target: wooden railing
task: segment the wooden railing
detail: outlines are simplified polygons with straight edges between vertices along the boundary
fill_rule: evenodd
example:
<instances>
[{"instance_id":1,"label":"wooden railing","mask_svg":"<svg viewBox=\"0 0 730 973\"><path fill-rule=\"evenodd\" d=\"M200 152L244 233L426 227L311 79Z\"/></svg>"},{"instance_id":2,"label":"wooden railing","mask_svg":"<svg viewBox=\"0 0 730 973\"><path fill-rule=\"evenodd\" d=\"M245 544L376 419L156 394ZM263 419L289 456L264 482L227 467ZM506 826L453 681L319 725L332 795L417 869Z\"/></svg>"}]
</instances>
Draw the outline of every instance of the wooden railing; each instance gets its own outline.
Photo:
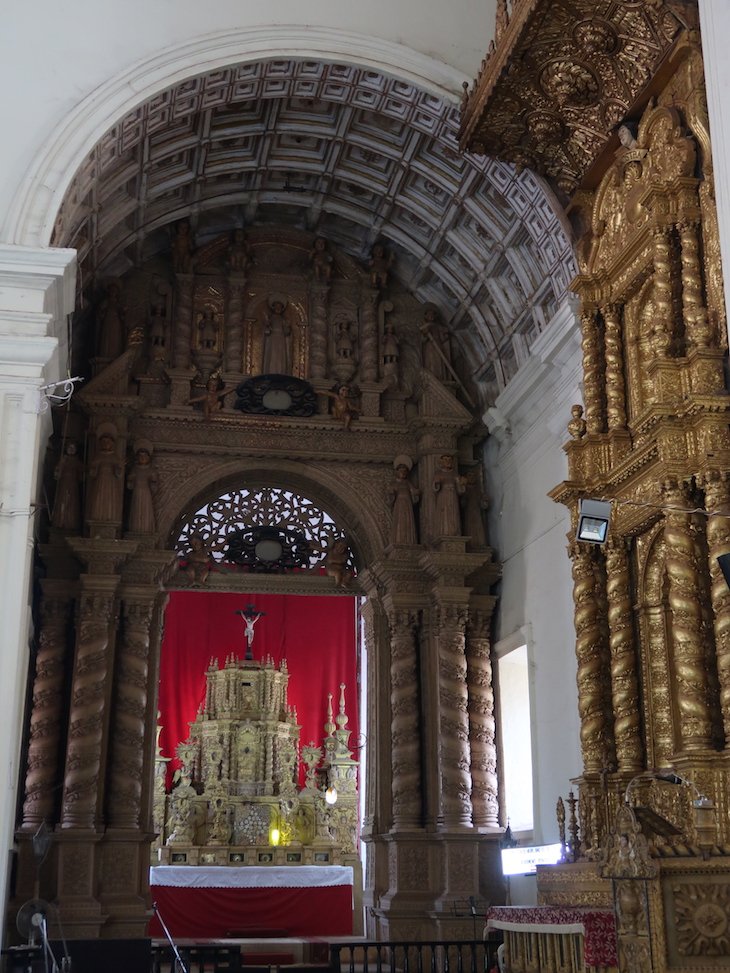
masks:
<instances>
[{"instance_id":1,"label":"wooden railing","mask_svg":"<svg viewBox=\"0 0 730 973\"><path fill-rule=\"evenodd\" d=\"M290 965L249 965L241 955L240 945L200 945L180 947L180 954L189 973L488 973L496 968L497 941L467 941L383 942L356 941L330 944L330 963L306 963ZM154 945L152 949L150 973L177 973L172 952L168 946Z\"/></svg>"}]
</instances>

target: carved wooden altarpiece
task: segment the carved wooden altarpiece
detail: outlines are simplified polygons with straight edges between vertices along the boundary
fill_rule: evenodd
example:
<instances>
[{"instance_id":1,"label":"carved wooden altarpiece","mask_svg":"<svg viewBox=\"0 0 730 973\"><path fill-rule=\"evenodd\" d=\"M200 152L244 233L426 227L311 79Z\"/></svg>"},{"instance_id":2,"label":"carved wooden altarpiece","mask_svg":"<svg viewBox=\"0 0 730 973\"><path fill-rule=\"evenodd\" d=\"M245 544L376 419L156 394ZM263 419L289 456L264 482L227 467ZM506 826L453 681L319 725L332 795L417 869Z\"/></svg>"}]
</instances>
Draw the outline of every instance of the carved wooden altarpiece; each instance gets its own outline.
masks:
<instances>
[{"instance_id":1,"label":"carved wooden altarpiece","mask_svg":"<svg viewBox=\"0 0 730 973\"><path fill-rule=\"evenodd\" d=\"M41 551L44 569L24 800L19 831L18 902L36 893L57 901L67 936L140 935L149 913L147 873L153 841L166 852L229 855L230 842L212 847L229 825L216 803L188 793L204 825L193 835L159 819L153 828L158 653L167 591L177 589L361 595L368 663L367 767L362 837L368 846L364 896L369 934L402 939L472 934L471 917L454 918L452 903L476 892L495 902L503 895L498 847L499 829L489 623L494 601L488 590L499 573L483 536L439 536L438 522L460 523L466 473L476 470L483 429L462 403L457 382L424 367L424 311L398 283L387 250L374 256L390 269L377 273L300 230L262 227L199 241L182 221L148 261L109 282L91 314L80 315L77 331L92 343L91 375L59 432L59 456L74 440L77 452L49 478L51 525ZM176 549L183 527L196 512L236 491L284 490L308 499L330 517L332 537L319 544L315 568L252 570L253 529L283 525L240 522L239 556L217 567L204 530ZM262 803L300 802L302 826L338 855L352 852L352 838L325 838L325 824L307 811L307 796L281 794L282 778ZM54 829L53 849L37 879L30 837L44 821ZM264 411L238 407L265 364L280 376L258 387ZM297 414L278 394L296 380L313 409ZM293 758L293 725L279 712L280 760ZM209 675L212 683L242 676L237 661ZM254 676L283 683L285 674L265 662ZM449 456L449 475L438 474L445 456Z\"/></svg>"}]
</instances>

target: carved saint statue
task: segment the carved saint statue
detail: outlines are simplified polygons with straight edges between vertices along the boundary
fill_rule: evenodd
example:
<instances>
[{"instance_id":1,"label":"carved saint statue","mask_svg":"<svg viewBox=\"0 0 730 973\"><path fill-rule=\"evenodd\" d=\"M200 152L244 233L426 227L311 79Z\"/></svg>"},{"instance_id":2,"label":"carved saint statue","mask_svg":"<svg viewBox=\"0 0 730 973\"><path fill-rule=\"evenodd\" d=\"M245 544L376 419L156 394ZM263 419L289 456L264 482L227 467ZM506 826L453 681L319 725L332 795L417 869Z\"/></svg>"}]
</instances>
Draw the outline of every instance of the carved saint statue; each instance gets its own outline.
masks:
<instances>
[{"instance_id":1,"label":"carved saint statue","mask_svg":"<svg viewBox=\"0 0 730 973\"><path fill-rule=\"evenodd\" d=\"M449 368L451 361L449 330L440 322L437 311L433 308L427 308L424 314L424 320L420 327L423 343L423 359L424 367L440 380L448 380L453 378Z\"/></svg>"},{"instance_id":2,"label":"carved saint statue","mask_svg":"<svg viewBox=\"0 0 730 973\"><path fill-rule=\"evenodd\" d=\"M138 533L154 533L156 528L153 497L158 483L158 476L151 461L152 453L152 445L147 441L141 441L135 445L135 462L127 477L127 487L132 491L128 522L128 531Z\"/></svg>"},{"instance_id":3,"label":"carved saint statue","mask_svg":"<svg viewBox=\"0 0 730 973\"><path fill-rule=\"evenodd\" d=\"M99 308L98 323L99 340L98 345L98 356L103 359L114 360L120 356L124 350L125 339L124 310L121 299L121 287L116 281L112 281L107 284L106 295Z\"/></svg>"},{"instance_id":4,"label":"carved saint statue","mask_svg":"<svg viewBox=\"0 0 730 973\"><path fill-rule=\"evenodd\" d=\"M335 348L338 359L352 359L354 351L354 347L350 327L350 323L345 321L339 321L336 326Z\"/></svg>"},{"instance_id":5,"label":"carved saint statue","mask_svg":"<svg viewBox=\"0 0 730 973\"><path fill-rule=\"evenodd\" d=\"M292 367L291 360L291 327L285 315L285 304L279 300L274 300L271 304L266 317L266 323L264 329L264 338L262 374L281 374L290 375Z\"/></svg>"},{"instance_id":6,"label":"carved saint statue","mask_svg":"<svg viewBox=\"0 0 730 973\"><path fill-rule=\"evenodd\" d=\"M250 255L244 231L240 228L234 229L232 240L228 250L227 261L228 268L230 272L240 274L245 272L253 261Z\"/></svg>"},{"instance_id":7,"label":"carved saint statue","mask_svg":"<svg viewBox=\"0 0 730 973\"><path fill-rule=\"evenodd\" d=\"M81 511L80 492L84 469L83 463L77 454L77 446L75 442L70 441L66 443L65 451L57 465L54 474L57 484L51 520L53 526L62 530L77 531L81 525Z\"/></svg>"},{"instance_id":8,"label":"carved saint statue","mask_svg":"<svg viewBox=\"0 0 730 973\"><path fill-rule=\"evenodd\" d=\"M332 255L327 252L327 242L322 236L315 239L313 248L310 253L310 260L314 277L318 282L329 282L331 278L333 269L333 260Z\"/></svg>"},{"instance_id":9,"label":"carved saint statue","mask_svg":"<svg viewBox=\"0 0 730 973\"><path fill-rule=\"evenodd\" d=\"M210 308L205 308L202 313L198 323L198 337L197 344L199 349L206 351L214 350L218 347L219 324L214 311Z\"/></svg>"},{"instance_id":10,"label":"carved saint statue","mask_svg":"<svg viewBox=\"0 0 730 973\"><path fill-rule=\"evenodd\" d=\"M117 429L112 423L101 423L97 430L97 452L89 467L89 476L90 482L88 515L91 522L114 522L119 519L119 483L123 474L123 466L117 456L116 447Z\"/></svg>"},{"instance_id":11,"label":"carved saint statue","mask_svg":"<svg viewBox=\"0 0 730 973\"><path fill-rule=\"evenodd\" d=\"M396 546L412 546L417 544L416 526L414 512L414 505L420 500L420 492L408 479L413 464L409 456L398 456L394 462L395 477L388 491L392 508L391 543Z\"/></svg>"},{"instance_id":12,"label":"carved saint statue","mask_svg":"<svg viewBox=\"0 0 730 973\"><path fill-rule=\"evenodd\" d=\"M387 254L383 244L374 244L369 262L370 278L371 286L376 289L381 289L386 287L388 283L388 275L393 261L392 254Z\"/></svg>"},{"instance_id":13,"label":"carved saint statue","mask_svg":"<svg viewBox=\"0 0 730 973\"><path fill-rule=\"evenodd\" d=\"M190 225L187 220L182 220L177 226L172 246L172 254L173 270L177 273L190 274L193 269L193 248Z\"/></svg>"},{"instance_id":14,"label":"carved saint statue","mask_svg":"<svg viewBox=\"0 0 730 973\"><path fill-rule=\"evenodd\" d=\"M463 516L464 534L470 538L469 545L471 549L481 549L487 547L487 537L484 516L485 512L488 508L488 501L483 491L481 481L479 469L470 469L464 478L463 509Z\"/></svg>"},{"instance_id":15,"label":"carved saint statue","mask_svg":"<svg viewBox=\"0 0 730 973\"><path fill-rule=\"evenodd\" d=\"M459 536L462 532L461 528L460 507L459 498L464 493L465 487L464 479L460 477L454 467L454 458L448 454L440 456L439 467L434 476L433 487L435 494L435 527L434 532L435 536Z\"/></svg>"}]
</instances>

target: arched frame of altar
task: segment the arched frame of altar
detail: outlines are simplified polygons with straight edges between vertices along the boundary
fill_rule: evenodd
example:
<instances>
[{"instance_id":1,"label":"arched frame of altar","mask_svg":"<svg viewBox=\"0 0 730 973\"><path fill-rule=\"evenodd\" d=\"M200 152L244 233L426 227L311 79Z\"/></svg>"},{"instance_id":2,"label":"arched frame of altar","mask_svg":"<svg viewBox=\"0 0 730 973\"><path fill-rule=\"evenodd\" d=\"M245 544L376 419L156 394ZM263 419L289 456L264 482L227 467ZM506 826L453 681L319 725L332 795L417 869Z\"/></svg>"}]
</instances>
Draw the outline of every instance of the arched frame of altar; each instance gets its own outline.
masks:
<instances>
[{"instance_id":1,"label":"arched frame of altar","mask_svg":"<svg viewBox=\"0 0 730 973\"><path fill-rule=\"evenodd\" d=\"M154 255L109 282L74 326L96 337L90 378L57 428L56 452L49 458L50 527L43 545L39 635L19 844L17 899L33 896L38 878L31 838L42 825L55 833L39 892L59 902L65 931L75 936L140 935L148 922L150 853L241 868L280 859L293 868L355 858L351 820L334 820L318 803L322 770L337 780L345 810L357 760L338 720L356 708L333 687L333 711L314 743L324 754L307 769L307 739L295 740L296 719L286 707L281 660L218 657L208 674L209 693L191 731L189 758L175 789L160 791L157 714L161 634L171 593L293 596L360 599L368 705L359 731L368 748L360 838L365 847L362 901L367 934L396 939L472 936L471 916L459 916L455 905L476 891L494 903L504 895L500 864L496 753L489 632L498 569L486 540L479 454L485 430L474 417L450 347L437 341L438 310L415 302L390 271L392 260L382 247L363 265L302 230L263 226L196 241L183 222L159 229ZM297 494L328 518L319 535L277 515L250 517L238 510L217 540L195 520L223 498L258 492ZM241 773L244 735L269 726L255 773ZM285 844L240 840L257 802L261 835L275 827L291 844L289 864ZM244 683L265 685L266 711L243 693ZM213 760L221 736L239 764ZM239 711L217 709L228 691ZM281 371L261 375L265 361ZM295 774L304 756L304 784Z\"/></svg>"}]
</instances>

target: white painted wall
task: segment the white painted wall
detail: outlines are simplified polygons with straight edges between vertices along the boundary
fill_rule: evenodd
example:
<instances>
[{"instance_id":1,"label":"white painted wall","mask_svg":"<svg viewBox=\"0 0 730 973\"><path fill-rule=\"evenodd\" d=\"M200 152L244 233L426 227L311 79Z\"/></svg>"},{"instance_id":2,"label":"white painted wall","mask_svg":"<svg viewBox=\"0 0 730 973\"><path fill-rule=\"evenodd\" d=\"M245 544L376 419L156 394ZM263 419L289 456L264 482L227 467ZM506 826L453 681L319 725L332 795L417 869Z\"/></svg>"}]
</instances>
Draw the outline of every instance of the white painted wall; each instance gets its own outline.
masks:
<instances>
[{"instance_id":1,"label":"white painted wall","mask_svg":"<svg viewBox=\"0 0 730 973\"><path fill-rule=\"evenodd\" d=\"M555 808L558 796L568 793L570 779L581 772L571 569L566 550L569 517L566 509L554 503L546 493L567 477L567 461L561 446L569 439L566 429L572 403L582 401L580 335L573 305L567 301L533 347L530 358L484 417L492 432L486 450L487 484L490 497L490 541L503 568L495 642L526 633L533 685L533 750L534 844L558 841ZM534 895L534 880L512 883L512 901L529 902Z\"/></svg>"}]
</instances>

